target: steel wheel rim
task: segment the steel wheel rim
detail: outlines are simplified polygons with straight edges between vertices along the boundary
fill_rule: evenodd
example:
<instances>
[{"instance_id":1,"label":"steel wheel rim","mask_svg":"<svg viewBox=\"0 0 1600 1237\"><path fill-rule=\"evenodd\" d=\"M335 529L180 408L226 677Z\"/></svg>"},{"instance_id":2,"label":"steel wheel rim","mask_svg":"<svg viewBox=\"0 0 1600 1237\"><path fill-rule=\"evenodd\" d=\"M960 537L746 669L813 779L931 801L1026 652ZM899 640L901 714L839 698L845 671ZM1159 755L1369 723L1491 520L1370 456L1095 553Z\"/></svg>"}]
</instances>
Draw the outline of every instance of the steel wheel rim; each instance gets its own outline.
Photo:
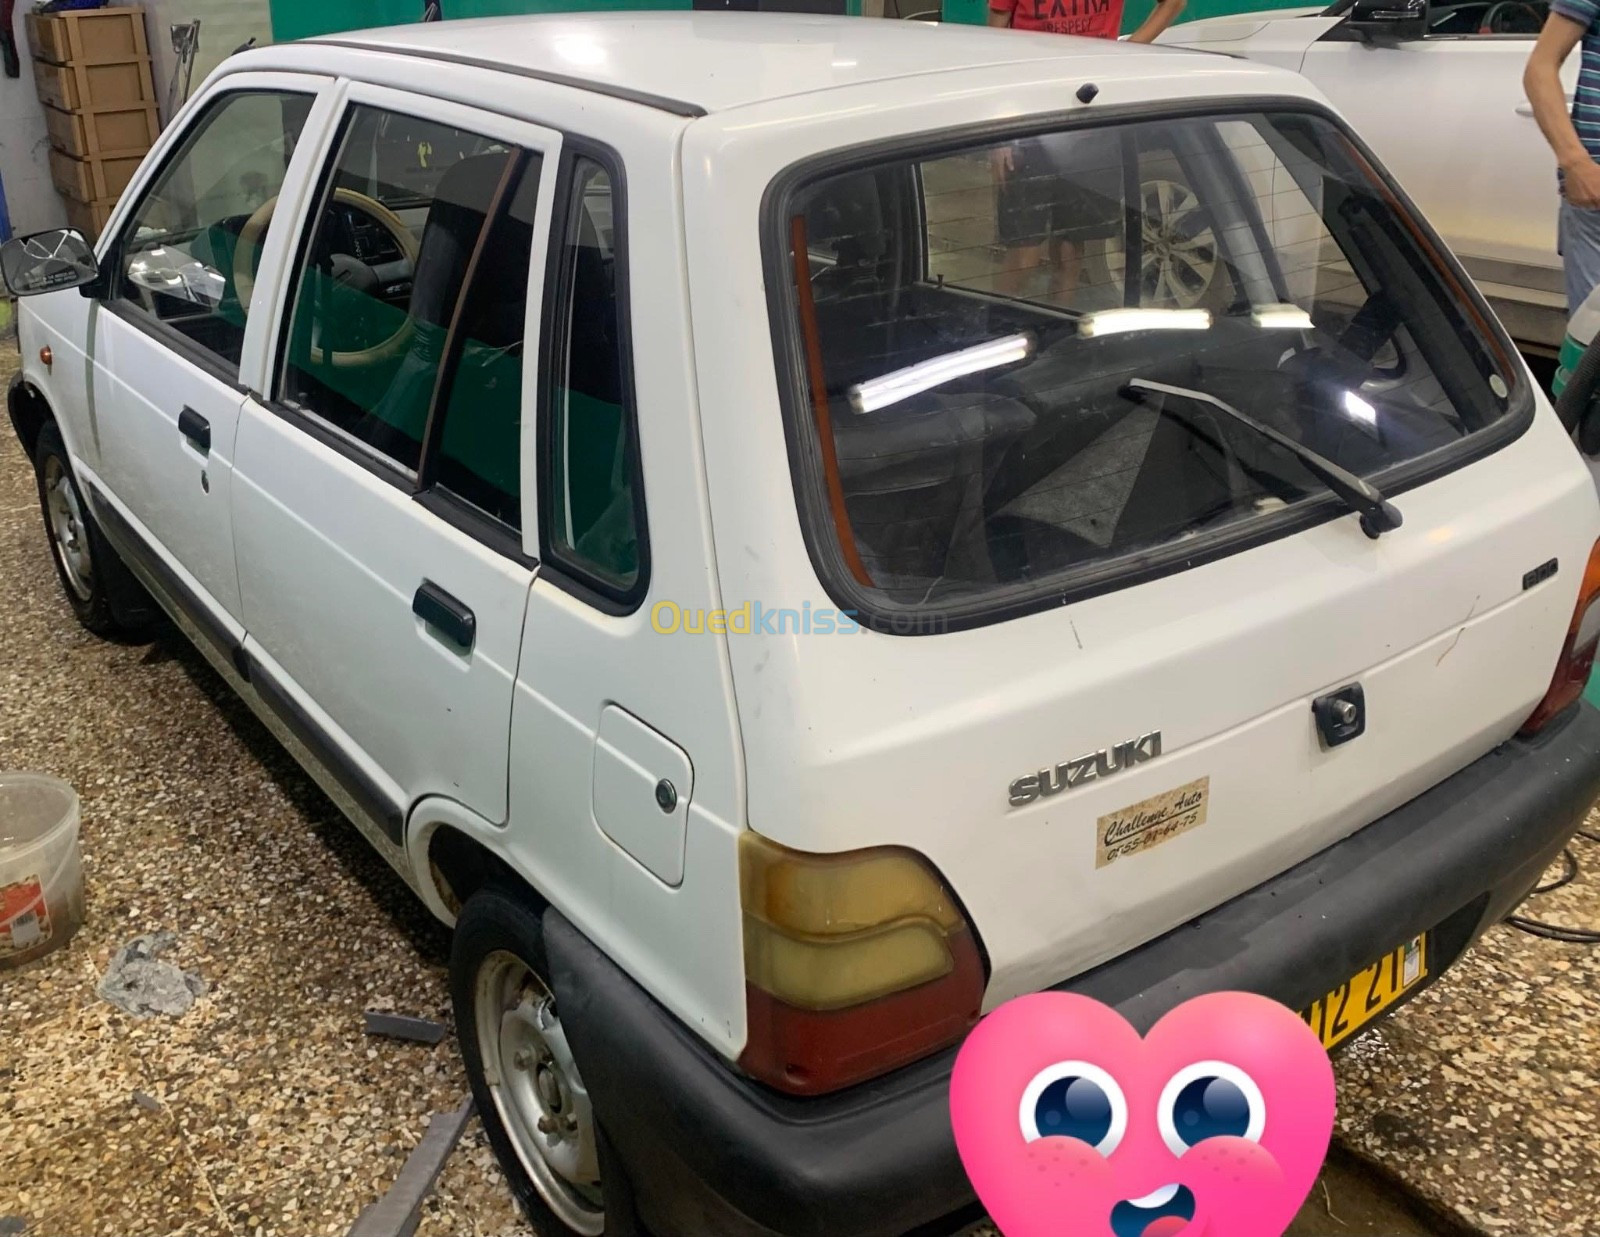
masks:
<instances>
[{"instance_id":1,"label":"steel wheel rim","mask_svg":"<svg viewBox=\"0 0 1600 1237\"><path fill-rule=\"evenodd\" d=\"M605 1224L593 1113L547 985L520 959L505 950L490 954L478 968L474 1007L478 1048L492 1102L522 1166L543 1201L563 1224L586 1237L601 1237Z\"/></svg>"},{"instance_id":2,"label":"steel wheel rim","mask_svg":"<svg viewBox=\"0 0 1600 1237\"><path fill-rule=\"evenodd\" d=\"M44 482L47 522L55 555L70 589L82 601L90 601L93 595L94 575L85 518L70 477L57 456L48 455L44 465Z\"/></svg>"}]
</instances>

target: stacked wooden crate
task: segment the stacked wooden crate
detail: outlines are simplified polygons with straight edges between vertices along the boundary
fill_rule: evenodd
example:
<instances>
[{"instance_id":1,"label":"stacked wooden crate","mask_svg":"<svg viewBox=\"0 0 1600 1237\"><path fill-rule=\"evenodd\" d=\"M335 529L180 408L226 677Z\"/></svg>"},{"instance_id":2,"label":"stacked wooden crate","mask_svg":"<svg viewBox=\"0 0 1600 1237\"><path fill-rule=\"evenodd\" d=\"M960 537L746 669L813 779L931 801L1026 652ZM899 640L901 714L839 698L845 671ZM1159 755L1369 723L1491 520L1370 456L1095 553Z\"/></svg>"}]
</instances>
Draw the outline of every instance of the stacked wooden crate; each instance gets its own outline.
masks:
<instances>
[{"instance_id":1,"label":"stacked wooden crate","mask_svg":"<svg viewBox=\"0 0 1600 1237\"><path fill-rule=\"evenodd\" d=\"M27 35L35 61L34 72L52 147L49 157L53 180L65 199L69 222L92 238L99 234L116 202L159 132L157 107L142 8L121 6L27 15Z\"/></svg>"}]
</instances>

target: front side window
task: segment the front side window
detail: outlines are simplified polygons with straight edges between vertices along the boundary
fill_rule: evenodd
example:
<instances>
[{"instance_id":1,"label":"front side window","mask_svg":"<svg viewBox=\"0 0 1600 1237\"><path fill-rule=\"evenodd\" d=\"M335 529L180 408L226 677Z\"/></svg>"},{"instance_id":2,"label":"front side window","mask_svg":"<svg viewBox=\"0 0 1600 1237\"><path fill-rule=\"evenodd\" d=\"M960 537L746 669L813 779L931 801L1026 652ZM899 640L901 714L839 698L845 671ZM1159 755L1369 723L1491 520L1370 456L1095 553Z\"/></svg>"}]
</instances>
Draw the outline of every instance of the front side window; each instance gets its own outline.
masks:
<instances>
[{"instance_id":1,"label":"front side window","mask_svg":"<svg viewBox=\"0 0 1600 1237\"><path fill-rule=\"evenodd\" d=\"M444 124L357 104L350 111L308 240L300 255L279 388L283 403L311 414L372 454L415 475L452 323L491 213L512 195L518 162L510 145ZM521 342L520 320L513 341L497 320L489 351ZM490 253L487 270L510 277L515 272ZM475 349L471 371L492 360ZM526 284L526 255L520 275Z\"/></svg>"},{"instance_id":2,"label":"front side window","mask_svg":"<svg viewBox=\"0 0 1600 1237\"><path fill-rule=\"evenodd\" d=\"M617 600L629 600L641 581L642 507L631 413L632 385L624 339L625 320L620 303L619 234L623 224L610 172L589 158L577 158L574 165L552 301L545 446L549 483L543 487L545 552L574 571L597 590Z\"/></svg>"},{"instance_id":3,"label":"front side window","mask_svg":"<svg viewBox=\"0 0 1600 1237\"><path fill-rule=\"evenodd\" d=\"M792 376L796 477L814 555L826 577L871 615L932 610L973 620L1057 601L1079 581L1105 587L1121 568L1175 568L1273 519L1283 528L1309 505L1355 501L1332 469L1374 481L1449 463L1452 449L1499 422L1528 399L1504 345L1355 146L1332 121L1307 112L1217 115L1078 129L874 163L796 180L768 242L790 285L775 336L783 369Z\"/></svg>"},{"instance_id":4,"label":"front side window","mask_svg":"<svg viewBox=\"0 0 1600 1237\"><path fill-rule=\"evenodd\" d=\"M287 169L312 103L310 95L267 91L225 94L206 109L135 209L114 253L115 298L172 328L235 372L240 358L256 271Z\"/></svg>"}]
</instances>

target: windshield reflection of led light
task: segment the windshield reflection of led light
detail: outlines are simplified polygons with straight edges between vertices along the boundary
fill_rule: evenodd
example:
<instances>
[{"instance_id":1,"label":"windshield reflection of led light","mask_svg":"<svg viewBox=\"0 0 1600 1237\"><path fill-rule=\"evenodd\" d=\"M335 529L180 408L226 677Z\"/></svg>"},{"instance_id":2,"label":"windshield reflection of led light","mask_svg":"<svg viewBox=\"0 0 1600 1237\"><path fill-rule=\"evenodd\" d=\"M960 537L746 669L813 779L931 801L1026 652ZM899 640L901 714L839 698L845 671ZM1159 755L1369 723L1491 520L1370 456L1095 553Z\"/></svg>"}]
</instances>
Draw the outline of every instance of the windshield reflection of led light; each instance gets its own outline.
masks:
<instances>
[{"instance_id":1,"label":"windshield reflection of led light","mask_svg":"<svg viewBox=\"0 0 1600 1237\"><path fill-rule=\"evenodd\" d=\"M1314 324L1308 312L1293 304L1266 304L1255 306L1252 311L1252 321L1257 327L1265 329L1313 329Z\"/></svg>"},{"instance_id":2,"label":"windshield reflection of led light","mask_svg":"<svg viewBox=\"0 0 1600 1237\"><path fill-rule=\"evenodd\" d=\"M1377 409L1366 400L1350 391L1344 391L1342 398L1343 409L1349 417L1371 428L1377 428Z\"/></svg>"},{"instance_id":3,"label":"windshield reflection of led light","mask_svg":"<svg viewBox=\"0 0 1600 1237\"><path fill-rule=\"evenodd\" d=\"M958 378L1027 359L1033 352L1033 339L1025 333L990 341L928 360L853 386L848 391L849 402L855 412L864 414L886 407Z\"/></svg>"},{"instance_id":4,"label":"windshield reflection of led light","mask_svg":"<svg viewBox=\"0 0 1600 1237\"><path fill-rule=\"evenodd\" d=\"M1173 309L1128 307L1103 310L1086 314L1078 320L1077 328L1080 336L1087 338L1099 337L1119 333L1150 330L1205 330L1211 327L1213 320L1210 312L1203 309Z\"/></svg>"}]
</instances>

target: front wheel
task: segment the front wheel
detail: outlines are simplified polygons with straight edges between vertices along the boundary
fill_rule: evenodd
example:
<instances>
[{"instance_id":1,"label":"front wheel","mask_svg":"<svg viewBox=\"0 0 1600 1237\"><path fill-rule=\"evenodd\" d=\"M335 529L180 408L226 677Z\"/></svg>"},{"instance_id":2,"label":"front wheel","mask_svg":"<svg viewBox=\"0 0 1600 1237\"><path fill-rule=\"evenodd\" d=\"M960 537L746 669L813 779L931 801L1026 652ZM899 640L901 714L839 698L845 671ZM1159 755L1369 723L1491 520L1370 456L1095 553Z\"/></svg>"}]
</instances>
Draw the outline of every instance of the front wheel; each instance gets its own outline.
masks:
<instances>
[{"instance_id":1,"label":"front wheel","mask_svg":"<svg viewBox=\"0 0 1600 1237\"><path fill-rule=\"evenodd\" d=\"M33 452L39 500L55 566L68 601L79 621L89 631L104 638L128 633L130 627L119 619L114 607L113 590L120 581L117 574L126 572L94 522L75 479L65 445L54 422L47 422L38 433Z\"/></svg>"},{"instance_id":2,"label":"front wheel","mask_svg":"<svg viewBox=\"0 0 1600 1237\"><path fill-rule=\"evenodd\" d=\"M608 1194L615 1201L627 1196L617 1167L612 1165L549 985L539 908L509 892L490 887L470 897L458 918L452 950L451 983L458 1038L485 1133L520 1205L543 1236L603 1237L632 1229L617 1216L608 1217ZM611 1181L602 1187L602 1165Z\"/></svg>"}]
</instances>

